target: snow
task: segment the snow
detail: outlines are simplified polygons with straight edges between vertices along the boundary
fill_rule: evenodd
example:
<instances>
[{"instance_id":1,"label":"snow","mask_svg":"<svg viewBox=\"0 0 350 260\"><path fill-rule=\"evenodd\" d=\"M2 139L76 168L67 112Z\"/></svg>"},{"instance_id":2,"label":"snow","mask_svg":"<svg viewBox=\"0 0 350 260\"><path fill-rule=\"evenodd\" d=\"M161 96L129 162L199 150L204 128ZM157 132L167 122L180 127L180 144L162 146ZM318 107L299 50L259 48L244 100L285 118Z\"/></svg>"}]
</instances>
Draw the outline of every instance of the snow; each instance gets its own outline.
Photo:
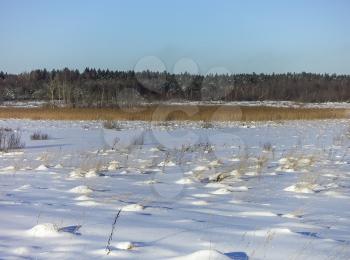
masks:
<instances>
[{"instance_id":1,"label":"snow","mask_svg":"<svg viewBox=\"0 0 350 260\"><path fill-rule=\"evenodd\" d=\"M167 101L164 105L191 105L195 106L200 105L216 105L252 106L257 106L280 107L287 107L300 108L298 107L307 108L350 108L350 102L336 102L308 103L289 101L234 101L230 102L224 101L191 101L171 102ZM45 101L6 101L1 103L0 107L6 107L29 108L35 108L44 106L49 103ZM61 107L64 107L64 104L59 104L59 101L55 101L55 104ZM154 102L151 104L164 104L161 102ZM144 105L148 105L151 103L144 103Z\"/></svg>"},{"instance_id":2,"label":"snow","mask_svg":"<svg viewBox=\"0 0 350 260\"><path fill-rule=\"evenodd\" d=\"M325 188L317 184L310 183L306 182L302 182L295 184L288 187L284 189L286 191L300 193L313 193L318 192L324 189L326 189Z\"/></svg>"},{"instance_id":3,"label":"snow","mask_svg":"<svg viewBox=\"0 0 350 260\"><path fill-rule=\"evenodd\" d=\"M48 167L44 165L41 165L37 167L36 170L39 171L44 171L48 170Z\"/></svg>"},{"instance_id":4,"label":"snow","mask_svg":"<svg viewBox=\"0 0 350 260\"><path fill-rule=\"evenodd\" d=\"M45 238L46 237L55 237L61 235L58 233L58 229L54 224L50 223L44 223L35 226L31 229L27 231L27 233L29 236Z\"/></svg>"},{"instance_id":5,"label":"snow","mask_svg":"<svg viewBox=\"0 0 350 260\"><path fill-rule=\"evenodd\" d=\"M223 195L232 193L231 192L231 190L225 188L221 188L221 189L216 190L211 193L217 195Z\"/></svg>"},{"instance_id":6,"label":"snow","mask_svg":"<svg viewBox=\"0 0 350 260\"><path fill-rule=\"evenodd\" d=\"M78 186L73 188L69 190L72 193L83 194L87 194L92 192L94 191L90 188L84 185L80 185L82 186Z\"/></svg>"},{"instance_id":7,"label":"snow","mask_svg":"<svg viewBox=\"0 0 350 260\"><path fill-rule=\"evenodd\" d=\"M12 166L3 167L5 168L0 169L0 171L4 172L13 171L15 170L15 167L11 165Z\"/></svg>"},{"instance_id":8,"label":"snow","mask_svg":"<svg viewBox=\"0 0 350 260\"><path fill-rule=\"evenodd\" d=\"M99 176L98 175L98 174L95 169L92 169L88 171L85 175L86 178L91 178Z\"/></svg>"},{"instance_id":9,"label":"snow","mask_svg":"<svg viewBox=\"0 0 350 260\"><path fill-rule=\"evenodd\" d=\"M176 163L172 162L173 161L170 161L166 162L162 162L157 165L162 167L163 166L173 167L171 166L176 166Z\"/></svg>"},{"instance_id":10,"label":"snow","mask_svg":"<svg viewBox=\"0 0 350 260\"><path fill-rule=\"evenodd\" d=\"M121 209L124 211L128 211L133 212L140 211L144 210L144 207L142 205L136 204L131 204L126 206L125 206Z\"/></svg>"},{"instance_id":11,"label":"snow","mask_svg":"<svg viewBox=\"0 0 350 260\"><path fill-rule=\"evenodd\" d=\"M239 259L311 259L350 259L350 153L350 120L325 120L278 122L213 122L213 128L203 130L201 122L170 122L166 124L141 122L121 122L122 129L118 131L103 129L99 121L56 121L0 120L0 127L20 128L26 148L0 154L0 259ZM37 130L50 135L50 140L31 141L29 136ZM270 143L274 148L273 152L264 151L265 143ZM131 141L143 134L143 141L136 145ZM110 254L106 249L111 232ZM112 144L117 137L120 141L112 150Z\"/></svg>"},{"instance_id":12,"label":"snow","mask_svg":"<svg viewBox=\"0 0 350 260\"><path fill-rule=\"evenodd\" d=\"M110 171L114 171L118 169L119 167L119 162L115 161L111 161L108 166L108 170Z\"/></svg>"},{"instance_id":13,"label":"snow","mask_svg":"<svg viewBox=\"0 0 350 260\"><path fill-rule=\"evenodd\" d=\"M191 105L195 106L202 105L210 105L233 106L261 106L274 107L297 108L350 108L350 102L334 102L310 103L306 103L290 101L234 101L230 102L224 101L191 101L189 102L177 102L167 103L165 104L178 105Z\"/></svg>"},{"instance_id":14,"label":"snow","mask_svg":"<svg viewBox=\"0 0 350 260\"><path fill-rule=\"evenodd\" d=\"M177 181L175 182L178 184L183 184L186 185L184 184L188 185L193 183L193 181L189 178L182 178Z\"/></svg>"},{"instance_id":15,"label":"snow","mask_svg":"<svg viewBox=\"0 0 350 260\"><path fill-rule=\"evenodd\" d=\"M198 260L202 259L221 260L230 260L231 258L215 250L201 250L185 256L172 258L174 260Z\"/></svg>"},{"instance_id":16,"label":"snow","mask_svg":"<svg viewBox=\"0 0 350 260\"><path fill-rule=\"evenodd\" d=\"M58 164L56 165L52 168L58 169L62 169L63 168L61 164Z\"/></svg>"},{"instance_id":17,"label":"snow","mask_svg":"<svg viewBox=\"0 0 350 260\"><path fill-rule=\"evenodd\" d=\"M120 242L115 245L115 246L117 249L124 250L130 250L134 248L136 246L131 242Z\"/></svg>"}]
</instances>

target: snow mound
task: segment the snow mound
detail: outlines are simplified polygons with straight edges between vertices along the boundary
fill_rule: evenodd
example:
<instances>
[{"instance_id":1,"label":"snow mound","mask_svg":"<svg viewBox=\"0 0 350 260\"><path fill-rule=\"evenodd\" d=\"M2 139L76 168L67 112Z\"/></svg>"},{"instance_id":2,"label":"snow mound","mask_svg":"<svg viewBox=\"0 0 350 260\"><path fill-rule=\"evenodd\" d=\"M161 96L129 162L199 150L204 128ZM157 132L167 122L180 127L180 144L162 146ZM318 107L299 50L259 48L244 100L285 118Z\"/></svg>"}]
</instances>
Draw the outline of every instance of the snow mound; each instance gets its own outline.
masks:
<instances>
[{"instance_id":1,"label":"snow mound","mask_svg":"<svg viewBox=\"0 0 350 260\"><path fill-rule=\"evenodd\" d=\"M294 235L294 234L290 229L286 228L273 228L269 229L265 229L252 231L247 232L248 236L249 235L260 237L266 237L270 234L272 233L276 234L285 235Z\"/></svg>"},{"instance_id":2,"label":"snow mound","mask_svg":"<svg viewBox=\"0 0 350 260\"><path fill-rule=\"evenodd\" d=\"M231 190L234 191L242 192L243 191L247 191L250 189L248 187L244 186L241 186L237 187L231 187Z\"/></svg>"},{"instance_id":3,"label":"snow mound","mask_svg":"<svg viewBox=\"0 0 350 260\"><path fill-rule=\"evenodd\" d=\"M120 242L115 245L115 246L117 249L124 250L130 250L134 248L136 246L131 242Z\"/></svg>"},{"instance_id":4,"label":"snow mound","mask_svg":"<svg viewBox=\"0 0 350 260\"><path fill-rule=\"evenodd\" d=\"M154 147L152 148L150 148L149 151L152 152L156 152L160 151L158 148Z\"/></svg>"},{"instance_id":5,"label":"snow mound","mask_svg":"<svg viewBox=\"0 0 350 260\"><path fill-rule=\"evenodd\" d=\"M232 199L234 200L230 200L229 203L236 204L240 204L244 203L240 200Z\"/></svg>"},{"instance_id":6,"label":"snow mound","mask_svg":"<svg viewBox=\"0 0 350 260\"><path fill-rule=\"evenodd\" d=\"M99 175L96 171L95 169L93 169L89 170L87 173L86 171L85 177L88 178L92 178L100 176Z\"/></svg>"},{"instance_id":7,"label":"snow mound","mask_svg":"<svg viewBox=\"0 0 350 260\"><path fill-rule=\"evenodd\" d=\"M227 187L227 185L220 183L216 183L216 182L214 183L209 183L204 186L207 188L223 188Z\"/></svg>"},{"instance_id":8,"label":"snow mound","mask_svg":"<svg viewBox=\"0 0 350 260\"><path fill-rule=\"evenodd\" d=\"M152 180L147 180L142 183L146 184L150 184L148 185L155 184L159 183L159 181L155 179L150 179Z\"/></svg>"},{"instance_id":9,"label":"snow mound","mask_svg":"<svg viewBox=\"0 0 350 260\"><path fill-rule=\"evenodd\" d=\"M292 219L296 219L301 217L301 215L291 214L293 213L289 213L281 215L281 217L286 218Z\"/></svg>"},{"instance_id":10,"label":"snow mound","mask_svg":"<svg viewBox=\"0 0 350 260\"><path fill-rule=\"evenodd\" d=\"M194 182L189 178L184 178L180 179L177 181L175 182L178 184L191 184Z\"/></svg>"},{"instance_id":11,"label":"snow mound","mask_svg":"<svg viewBox=\"0 0 350 260\"><path fill-rule=\"evenodd\" d=\"M253 211L249 212L241 212L238 214L242 216L257 217L273 217L277 216L277 215L271 212L265 211Z\"/></svg>"},{"instance_id":12,"label":"snow mound","mask_svg":"<svg viewBox=\"0 0 350 260\"><path fill-rule=\"evenodd\" d=\"M7 166L9 167L5 167L0 170L1 171L14 171L15 169L15 167L13 166Z\"/></svg>"},{"instance_id":13,"label":"snow mound","mask_svg":"<svg viewBox=\"0 0 350 260\"><path fill-rule=\"evenodd\" d=\"M299 184L294 184L296 185L292 185L284 189L284 191L300 193L306 193L304 194L314 193L314 192L310 187L298 185Z\"/></svg>"},{"instance_id":14,"label":"snow mound","mask_svg":"<svg viewBox=\"0 0 350 260\"><path fill-rule=\"evenodd\" d=\"M142 211L144 208L144 206L137 204L130 204L128 205L123 207L122 210L123 211L133 212Z\"/></svg>"},{"instance_id":15,"label":"snow mound","mask_svg":"<svg viewBox=\"0 0 350 260\"><path fill-rule=\"evenodd\" d=\"M221 188L221 189L216 190L212 192L211 193L215 195L221 195L230 194L231 192L231 190L225 188Z\"/></svg>"},{"instance_id":16,"label":"snow mound","mask_svg":"<svg viewBox=\"0 0 350 260\"><path fill-rule=\"evenodd\" d=\"M47 166L43 165L38 166L35 170L40 171L44 171L48 170Z\"/></svg>"},{"instance_id":17,"label":"snow mound","mask_svg":"<svg viewBox=\"0 0 350 260\"><path fill-rule=\"evenodd\" d=\"M32 229L31 229L27 231L27 234L31 236L38 237L56 237L60 235L58 231L58 230L57 226L51 223L45 223L34 226Z\"/></svg>"},{"instance_id":18,"label":"snow mound","mask_svg":"<svg viewBox=\"0 0 350 260\"><path fill-rule=\"evenodd\" d=\"M91 199L91 198L85 195L82 195L77 197L73 200L82 201L87 201Z\"/></svg>"},{"instance_id":19,"label":"snow mound","mask_svg":"<svg viewBox=\"0 0 350 260\"><path fill-rule=\"evenodd\" d=\"M162 162L158 164L159 167L168 166L166 167L171 167L176 166L176 163L175 163L171 161L166 161L168 162Z\"/></svg>"},{"instance_id":20,"label":"snow mound","mask_svg":"<svg viewBox=\"0 0 350 260\"><path fill-rule=\"evenodd\" d=\"M22 168L19 170L23 171L27 171L32 170L32 168L28 166Z\"/></svg>"},{"instance_id":21,"label":"snow mound","mask_svg":"<svg viewBox=\"0 0 350 260\"><path fill-rule=\"evenodd\" d=\"M228 174L232 176L239 177L240 176L240 172L237 170L233 170Z\"/></svg>"},{"instance_id":22,"label":"snow mound","mask_svg":"<svg viewBox=\"0 0 350 260\"><path fill-rule=\"evenodd\" d=\"M108 171L114 171L118 169L119 167L119 162L115 161L111 161L108 166L108 168L107 166Z\"/></svg>"},{"instance_id":23,"label":"snow mound","mask_svg":"<svg viewBox=\"0 0 350 260\"><path fill-rule=\"evenodd\" d=\"M312 159L310 158L301 158L289 157L287 158L282 158L278 161L281 167L280 167L277 169L281 171L292 172L299 168L301 170L306 170L302 168L307 168L307 167L312 165Z\"/></svg>"},{"instance_id":24,"label":"snow mound","mask_svg":"<svg viewBox=\"0 0 350 260\"><path fill-rule=\"evenodd\" d=\"M231 258L218 251L214 250L201 250L185 256L172 258L172 259L181 260L198 260L202 259L221 260L230 260Z\"/></svg>"},{"instance_id":25,"label":"snow mound","mask_svg":"<svg viewBox=\"0 0 350 260\"><path fill-rule=\"evenodd\" d=\"M280 165L285 165L289 163L289 159L287 158L282 158L278 161Z\"/></svg>"},{"instance_id":26,"label":"snow mound","mask_svg":"<svg viewBox=\"0 0 350 260\"><path fill-rule=\"evenodd\" d=\"M26 247L19 247L12 249L11 252L16 255L29 255L31 252L30 248Z\"/></svg>"},{"instance_id":27,"label":"snow mound","mask_svg":"<svg viewBox=\"0 0 350 260\"><path fill-rule=\"evenodd\" d=\"M341 194L341 193L334 191L328 191L324 193L325 195L336 198L343 199L347 199L350 197Z\"/></svg>"},{"instance_id":28,"label":"snow mound","mask_svg":"<svg viewBox=\"0 0 350 260\"><path fill-rule=\"evenodd\" d=\"M192 205L201 206L208 205L208 202L203 200L196 200L198 201L194 201L193 200Z\"/></svg>"},{"instance_id":29,"label":"snow mound","mask_svg":"<svg viewBox=\"0 0 350 260\"><path fill-rule=\"evenodd\" d=\"M297 161L297 165L300 167L305 167L309 165L311 165L312 161L310 158L303 158Z\"/></svg>"},{"instance_id":30,"label":"snow mound","mask_svg":"<svg viewBox=\"0 0 350 260\"><path fill-rule=\"evenodd\" d=\"M84 194L92 193L93 191L92 189L84 185L80 185L82 186L78 186L69 190L71 193Z\"/></svg>"},{"instance_id":31,"label":"snow mound","mask_svg":"<svg viewBox=\"0 0 350 260\"><path fill-rule=\"evenodd\" d=\"M207 171L210 169L208 167L204 166L198 166L194 168L193 171L198 172Z\"/></svg>"},{"instance_id":32,"label":"snow mound","mask_svg":"<svg viewBox=\"0 0 350 260\"><path fill-rule=\"evenodd\" d=\"M198 194L193 194L194 197L201 198L207 198L212 196L210 194L200 193Z\"/></svg>"},{"instance_id":33,"label":"snow mound","mask_svg":"<svg viewBox=\"0 0 350 260\"><path fill-rule=\"evenodd\" d=\"M76 169L69 173L69 176L72 178L79 178L83 177L81 169Z\"/></svg>"},{"instance_id":34,"label":"snow mound","mask_svg":"<svg viewBox=\"0 0 350 260\"><path fill-rule=\"evenodd\" d=\"M284 191L299 193L309 194L312 193L319 192L325 189L321 186L317 184L313 184L305 182L301 182L294 185L292 185L284 189Z\"/></svg>"},{"instance_id":35,"label":"snow mound","mask_svg":"<svg viewBox=\"0 0 350 260\"><path fill-rule=\"evenodd\" d=\"M3 152L0 154L5 154L7 156L11 156L11 157L24 154L24 152Z\"/></svg>"},{"instance_id":36,"label":"snow mound","mask_svg":"<svg viewBox=\"0 0 350 260\"><path fill-rule=\"evenodd\" d=\"M243 175L250 176L258 176L258 172L254 171L250 171L248 172L247 172Z\"/></svg>"},{"instance_id":37,"label":"snow mound","mask_svg":"<svg viewBox=\"0 0 350 260\"><path fill-rule=\"evenodd\" d=\"M84 201L80 201L76 203L76 205L81 206L87 207L96 206L100 205L100 203L94 201L88 200L82 200Z\"/></svg>"},{"instance_id":38,"label":"snow mound","mask_svg":"<svg viewBox=\"0 0 350 260\"><path fill-rule=\"evenodd\" d=\"M209 164L209 166L214 166L212 167L217 166L223 165L221 164L223 163L219 160L213 160L215 161L211 161Z\"/></svg>"},{"instance_id":39,"label":"snow mound","mask_svg":"<svg viewBox=\"0 0 350 260\"><path fill-rule=\"evenodd\" d=\"M53 167L56 169L62 169L64 167L60 164L58 164Z\"/></svg>"},{"instance_id":40,"label":"snow mound","mask_svg":"<svg viewBox=\"0 0 350 260\"><path fill-rule=\"evenodd\" d=\"M30 184L27 184L23 185L13 190L16 191L23 191L31 188L32 186Z\"/></svg>"}]
</instances>

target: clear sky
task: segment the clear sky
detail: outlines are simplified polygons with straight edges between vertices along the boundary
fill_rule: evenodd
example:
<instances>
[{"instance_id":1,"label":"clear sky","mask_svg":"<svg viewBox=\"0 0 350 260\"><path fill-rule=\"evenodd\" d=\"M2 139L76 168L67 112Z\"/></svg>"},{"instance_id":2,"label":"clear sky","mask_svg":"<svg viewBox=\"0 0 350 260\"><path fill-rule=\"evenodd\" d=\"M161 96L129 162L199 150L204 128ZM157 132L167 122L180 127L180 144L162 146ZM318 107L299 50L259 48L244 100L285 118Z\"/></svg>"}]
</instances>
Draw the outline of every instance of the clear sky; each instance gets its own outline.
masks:
<instances>
[{"instance_id":1,"label":"clear sky","mask_svg":"<svg viewBox=\"0 0 350 260\"><path fill-rule=\"evenodd\" d=\"M76 68L81 70L87 67L105 68L122 70L147 68L166 69L171 72L191 71L204 74L210 71L228 71L233 73L248 72L306 72L350 73L350 0L145 0L0 0L0 70L15 73L38 68ZM155 56L152 58L143 58L148 56Z\"/></svg>"}]
</instances>

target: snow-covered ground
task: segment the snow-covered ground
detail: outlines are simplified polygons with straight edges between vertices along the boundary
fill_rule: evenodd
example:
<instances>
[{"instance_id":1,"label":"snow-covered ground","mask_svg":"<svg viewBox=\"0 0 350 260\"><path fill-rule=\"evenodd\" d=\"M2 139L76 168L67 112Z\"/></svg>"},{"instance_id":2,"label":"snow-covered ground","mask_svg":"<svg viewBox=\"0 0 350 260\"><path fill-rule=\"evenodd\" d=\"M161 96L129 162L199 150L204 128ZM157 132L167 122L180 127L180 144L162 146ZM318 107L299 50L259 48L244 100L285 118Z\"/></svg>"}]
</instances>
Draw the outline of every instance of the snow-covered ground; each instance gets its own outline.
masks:
<instances>
[{"instance_id":1,"label":"snow-covered ground","mask_svg":"<svg viewBox=\"0 0 350 260\"><path fill-rule=\"evenodd\" d=\"M0 154L0 259L98 259L102 258L137 259L328 259L350 259L350 157L348 153L350 144L349 120L305 121L245 123L220 123L212 125L186 122L152 125L140 122L120 122L121 130L106 130L101 127L102 122L76 122L9 120L0 120L0 126L19 130L26 145L24 149ZM38 130L49 135L49 140L31 141L29 135Z\"/></svg>"},{"instance_id":2,"label":"snow-covered ground","mask_svg":"<svg viewBox=\"0 0 350 260\"><path fill-rule=\"evenodd\" d=\"M204 101L174 102L170 102L170 104L175 105L209 105L232 106L263 106L272 107L293 108L333 108L333 109L337 108L341 108L350 109L350 102L329 102L315 103L317 102L311 103L304 102L284 101L270 101L233 101L229 102L223 101ZM169 102L165 103L169 105Z\"/></svg>"},{"instance_id":3,"label":"snow-covered ground","mask_svg":"<svg viewBox=\"0 0 350 260\"><path fill-rule=\"evenodd\" d=\"M0 107L8 107L25 108L34 108L43 106L48 103L45 101L5 101L0 104Z\"/></svg>"},{"instance_id":4,"label":"snow-covered ground","mask_svg":"<svg viewBox=\"0 0 350 260\"><path fill-rule=\"evenodd\" d=\"M234 106L262 106L273 107L296 108L341 108L350 109L350 102L334 102L312 103L308 103L289 101L234 101L230 102L222 101L178 101L180 102L172 101L166 101L165 103L161 102L143 103L140 104L148 105L152 104L157 105L162 105L160 104L169 105L189 105L193 106L206 105ZM5 101L0 104L0 108L3 107L26 108L35 108L44 106L50 103L44 101ZM58 100L53 103L58 106L64 106L64 104Z\"/></svg>"}]
</instances>

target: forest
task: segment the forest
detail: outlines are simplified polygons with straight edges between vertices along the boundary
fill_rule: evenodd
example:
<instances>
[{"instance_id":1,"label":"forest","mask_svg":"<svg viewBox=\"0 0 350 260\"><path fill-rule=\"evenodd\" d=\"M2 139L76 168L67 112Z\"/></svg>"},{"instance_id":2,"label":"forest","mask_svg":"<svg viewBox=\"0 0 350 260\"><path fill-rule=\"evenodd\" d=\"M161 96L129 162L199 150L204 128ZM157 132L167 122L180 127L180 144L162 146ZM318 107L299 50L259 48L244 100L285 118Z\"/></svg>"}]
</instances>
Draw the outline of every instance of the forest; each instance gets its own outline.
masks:
<instances>
[{"instance_id":1,"label":"forest","mask_svg":"<svg viewBox=\"0 0 350 260\"><path fill-rule=\"evenodd\" d=\"M130 105L156 102L203 101L247 101L280 100L302 102L323 102L350 101L350 75L304 73L266 74L242 74L220 75L215 74L205 75L192 75L187 73L179 74L172 74L165 72L157 72L145 71L141 72L129 71L115 71L87 68L82 71L66 69L49 71L45 69L17 74L10 74L0 71L0 102L13 101L39 100L71 107L111 107L126 104Z\"/></svg>"}]
</instances>

